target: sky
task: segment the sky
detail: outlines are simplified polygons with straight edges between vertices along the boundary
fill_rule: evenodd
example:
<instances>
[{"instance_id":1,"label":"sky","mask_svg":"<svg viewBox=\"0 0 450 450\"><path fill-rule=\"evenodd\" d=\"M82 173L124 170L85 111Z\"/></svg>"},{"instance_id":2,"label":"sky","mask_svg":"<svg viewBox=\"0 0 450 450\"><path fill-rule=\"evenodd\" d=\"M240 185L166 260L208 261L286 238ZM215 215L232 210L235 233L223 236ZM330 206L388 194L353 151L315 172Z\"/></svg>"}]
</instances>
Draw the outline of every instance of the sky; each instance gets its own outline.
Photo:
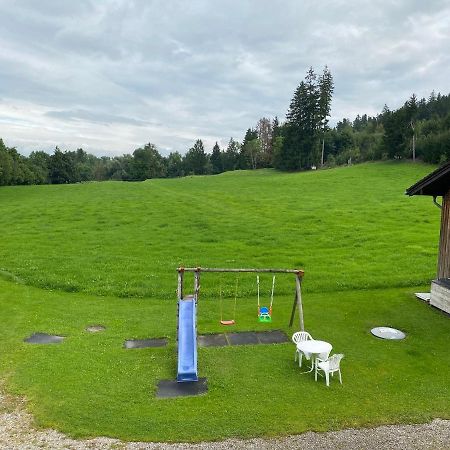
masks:
<instances>
[{"instance_id":1,"label":"sky","mask_svg":"<svg viewBox=\"0 0 450 450\"><path fill-rule=\"evenodd\" d=\"M386 103L392 109L399 107L414 93L419 97L428 97L432 91L450 94L450 1L430 0L349 0L345 1L275 0L76 0L0 0L0 138L26 155L35 150L53 151L56 145L63 150L83 149L98 156L125 155L151 141L164 156L173 151L186 152L197 139L202 139L208 153L216 141L225 148L231 136L241 142L247 128L253 128L261 117L284 119L295 90L311 65L319 74L328 65L335 82L330 121L332 125L343 118L354 119L357 114L377 115Z\"/></svg>"}]
</instances>

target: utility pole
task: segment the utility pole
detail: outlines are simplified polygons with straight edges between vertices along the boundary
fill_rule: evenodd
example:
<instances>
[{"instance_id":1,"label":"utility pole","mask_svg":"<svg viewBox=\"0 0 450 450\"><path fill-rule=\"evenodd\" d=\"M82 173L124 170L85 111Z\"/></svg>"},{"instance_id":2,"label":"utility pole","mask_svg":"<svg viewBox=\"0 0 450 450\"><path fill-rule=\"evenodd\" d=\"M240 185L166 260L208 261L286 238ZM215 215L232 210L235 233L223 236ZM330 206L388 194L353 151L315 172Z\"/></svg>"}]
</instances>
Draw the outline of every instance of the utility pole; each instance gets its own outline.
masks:
<instances>
[{"instance_id":1,"label":"utility pole","mask_svg":"<svg viewBox=\"0 0 450 450\"><path fill-rule=\"evenodd\" d=\"M413 132L412 141L412 154L413 162L415 162L415 131L414 124L413 120L410 121L410 125L411 127Z\"/></svg>"}]
</instances>

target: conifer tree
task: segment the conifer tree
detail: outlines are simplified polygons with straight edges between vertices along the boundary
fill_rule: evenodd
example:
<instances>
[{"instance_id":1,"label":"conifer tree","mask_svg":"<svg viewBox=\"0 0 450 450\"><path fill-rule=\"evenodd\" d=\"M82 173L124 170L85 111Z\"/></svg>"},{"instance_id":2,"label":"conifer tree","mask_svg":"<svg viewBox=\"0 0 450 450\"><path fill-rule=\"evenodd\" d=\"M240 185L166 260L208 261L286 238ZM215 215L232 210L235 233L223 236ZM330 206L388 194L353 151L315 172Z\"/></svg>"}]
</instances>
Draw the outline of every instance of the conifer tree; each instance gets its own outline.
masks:
<instances>
[{"instance_id":1,"label":"conifer tree","mask_svg":"<svg viewBox=\"0 0 450 450\"><path fill-rule=\"evenodd\" d=\"M319 126L321 130L322 134L321 159L321 167L324 163L324 148L325 144L324 139L325 131L327 130L329 121L328 118L330 115L332 94L334 89L334 85L332 76L330 71L326 65L323 72L319 79Z\"/></svg>"},{"instance_id":2,"label":"conifer tree","mask_svg":"<svg viewBox=\"0 0 450 450\"><path fill-rule=\"evenodd\" d=\"M186 154L184 158L185 173L199 175L206 174L208 170L208 163L209 161L208 156L205 152L204 147L202 140L197 139L194 145Z\"/></svg>"},{"instance_id":3,"label":"conifer tree","mask_svg":"<svg viewBox=\"0 0 450 450\"><path fill-rule=\"evenodd\" d=\"M223 167L222 154L219 146L217 142L216 142L213 148L210 158L212 169L212 173L214 174L218 174L223 172Z\"/></svg>"},{"instance_id":4,"label":"conifer tree","mask_svg":"<svg viewBox=\"0 0 450 450\"><path fill-rule=\"evenodd\" d=\"M318 142L320 135L326 128L330 112L333 84L331 73L326 66L322 76L318 78L312 67L308 71L304 81L301 81L294 94L289 107L282 148L277 154L275 164L279 168L283 170L298 170L314 166L319 162L320 154Z\"/></svg>"},{"instance_id":5,"label":"conifer tree","mask_svg":"<svg viewBox=\"0 0 450 450\"><path fill-rule=\"evenodd\" d=\"M223 155L223 167L224 171L230 171L235 170L239 168L239 157L241 149L241 146L238 141L237 141L232 138L231 137L226 151Z\"/></svg>"}]
</instances>

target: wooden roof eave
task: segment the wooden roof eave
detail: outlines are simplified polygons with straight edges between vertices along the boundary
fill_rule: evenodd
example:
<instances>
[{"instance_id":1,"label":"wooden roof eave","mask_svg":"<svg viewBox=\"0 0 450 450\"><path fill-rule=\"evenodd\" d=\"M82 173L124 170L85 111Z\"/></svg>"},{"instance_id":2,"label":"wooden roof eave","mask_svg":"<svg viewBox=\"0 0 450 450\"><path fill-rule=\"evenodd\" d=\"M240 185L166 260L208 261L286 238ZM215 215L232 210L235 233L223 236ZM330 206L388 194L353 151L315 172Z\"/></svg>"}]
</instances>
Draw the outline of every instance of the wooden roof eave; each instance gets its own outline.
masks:
<instances>
[{"instance_id":1,"label":"wooden roof eave","mask_svg":"<svg viewBox=\"0 0 450 450\"><path fill-rule=\"evenodd\" d=\"M406 188L405 194L410 196L417 195L427 195L435 197L439 196L443 196L450 190L450 161L443 166L437 169L407 189Z\"/></svg>"}]
</instances>

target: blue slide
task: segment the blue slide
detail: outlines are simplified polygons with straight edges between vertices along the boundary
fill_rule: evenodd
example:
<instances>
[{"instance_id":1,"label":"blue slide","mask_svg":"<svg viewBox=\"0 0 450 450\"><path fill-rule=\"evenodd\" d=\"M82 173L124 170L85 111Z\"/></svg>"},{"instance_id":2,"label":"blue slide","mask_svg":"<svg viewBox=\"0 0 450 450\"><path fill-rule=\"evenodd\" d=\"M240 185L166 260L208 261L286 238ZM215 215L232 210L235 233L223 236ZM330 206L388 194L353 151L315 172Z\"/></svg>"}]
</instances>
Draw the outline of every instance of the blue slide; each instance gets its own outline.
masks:
<instances>
[{"instance_id":1,"label":"blue slide","mask_svg":"<svg viewBox=\"0 0 450 450\"><path fill-rule=\"evenodd\" d=\"M196 315L196 306L194 298L188 298L178 300L178 368L177 381L181 382L198 381L197 358L197 350Z\"/></svg>"}]
</instances>

